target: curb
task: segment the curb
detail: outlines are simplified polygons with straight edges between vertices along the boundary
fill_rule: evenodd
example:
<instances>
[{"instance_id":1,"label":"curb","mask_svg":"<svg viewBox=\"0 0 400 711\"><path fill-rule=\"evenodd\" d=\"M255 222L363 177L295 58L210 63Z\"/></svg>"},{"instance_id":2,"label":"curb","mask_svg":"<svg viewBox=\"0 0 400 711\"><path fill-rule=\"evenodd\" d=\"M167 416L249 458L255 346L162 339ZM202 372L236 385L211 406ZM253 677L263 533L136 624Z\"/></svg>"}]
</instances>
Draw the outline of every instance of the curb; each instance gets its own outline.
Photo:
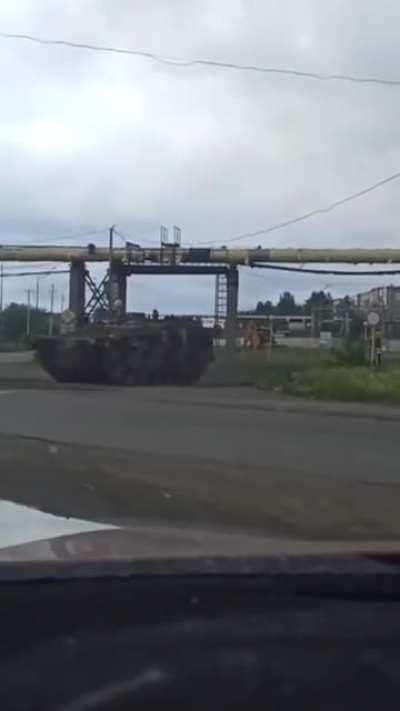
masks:
<instances>
[{"instance_id":1,"label":"curb","mask_svg":"<svg viewBox=\"0 0 400 711\"><path fill-rule=\"evenodd\" d=\"M187 405L199 407L212 407L224 409L228 409L273 412L280 414L303 414L319 415L327 417L341 417L363 419L371 419L381 421L400 421L400 406L398 409L382 406L374 406L368 405L364 407L353 403L345 404L341 403L319 402L312 401L308 403L304 402L273 401L263 402L244 401L240 402L224 400L206 400L202 401L167 399L169 400L159 399L153 401L162 404L171 404L183 406Z\"/></svg>"}]
</instances>

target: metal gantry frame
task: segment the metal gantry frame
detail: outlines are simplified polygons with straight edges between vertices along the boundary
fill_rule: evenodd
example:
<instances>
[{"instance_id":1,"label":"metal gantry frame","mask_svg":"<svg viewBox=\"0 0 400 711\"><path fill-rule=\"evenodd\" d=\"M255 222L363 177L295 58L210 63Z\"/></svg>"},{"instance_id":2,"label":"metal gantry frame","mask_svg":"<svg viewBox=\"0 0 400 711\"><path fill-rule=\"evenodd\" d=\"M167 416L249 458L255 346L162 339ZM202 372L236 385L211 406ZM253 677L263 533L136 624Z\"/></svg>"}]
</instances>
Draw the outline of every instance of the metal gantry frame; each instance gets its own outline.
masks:
<instances>
[{"instance_id":1,"label":"metal gantry frame","mask_svg":"<svg viewBox=\"0 0 400 711\"><path fill-rule=\"evenodd\" d=\"M108 273L97 286L96 282L92 278L88 270L85 270L85 284L88 288L91 294L90 298L85 304L84 313L87 318L91 317L97 308L101 308L107 310L108 307L107 290L106 286L108 282Z\"/></svg>"},{"instance_id":2,"label":"metal gantry frame","mask_svg":"<svg viewBox=\"0 0 400 711\"><path fill-rule=\"evenodd\" d=\"M236 321L238 306L239 266L254 267L273 264L359 264L400 264L400 249L352 249L264 248L260 247L247 249L241 248L228 249L224 246L212 248L182 247L179 241L162 243L160 248L156 247L143 248L139 245L127 242L124 247L98 247L92 243L86 246L74 246L0 245L0 262L70 262L70 289L69 308L76 315L78 324L90 317L98 306L111 310L116 299L126 310L126 278L132 274L205 274L213 274L226 280L226 313L225 332L229 347L234 348L236 337ZM89 262L109 262L109 272L97 287L84 266ZM91 291L91 297L86 304L86 287Z\"/></svg>"},{"instance_id":3,"label":"metal gantry frame","mask_svg":"<svg viewBox=\"0 0 400 711\"><path fill-rule=\"evenodd\" d=\"M112 280L114 288L114 299L118 299L121 304L122 311L126 312L127 278L132 275L173 275L177 276L188 275L215 275L224 285L226 297L224 319L226 336L228 349L234 350L236 338L236 324L238 305L238 293L239 283L238 268L234 266L205 264L187 265L182 265L171 263L147 264L122 264L119 260L113 263ZM71 264L70 279L70 308L75 314L77 323L82 323L93 315L97 307L107 311L109 307L110 275L109 270L99 284L95 283L84 263L79 263L80 267ZM86 302L86 288L91 294Z\"/></svg>"}]
</instances>

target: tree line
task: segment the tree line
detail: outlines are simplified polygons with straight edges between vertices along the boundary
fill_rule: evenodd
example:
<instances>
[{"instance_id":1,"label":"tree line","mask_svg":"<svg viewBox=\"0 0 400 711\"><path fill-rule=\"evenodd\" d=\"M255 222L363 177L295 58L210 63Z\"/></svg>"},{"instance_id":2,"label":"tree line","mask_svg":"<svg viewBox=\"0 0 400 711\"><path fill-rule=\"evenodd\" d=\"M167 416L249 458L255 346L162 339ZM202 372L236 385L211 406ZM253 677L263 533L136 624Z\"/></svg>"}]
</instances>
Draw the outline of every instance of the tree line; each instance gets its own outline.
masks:
<instances>
[{"instance_id":1,"label":"tree line","mask_svg":"<svg viewBox=\"0 0 400 711\"><path fill-rule=\"evenodd\" d=\"M290 291L284 291L275 305L271 300L257 302L255 310L251 312L260 315L301 315L308 316L313 313L328 312L332 312L333 308L333 299L331 293L322 290L318 291L313 291L303 304L296 302L295 296ZM344 316L347 312L350 316L354 311L354 306L349 296L344 296L335 306L335 311L338 316Z\"/></svg>"},{"instance_id":2,"label":"tree line","mask_svg":"<svg viewBox=\"0 0 400 711\"><path fill-rule=\"evenodd\" d=\"M28 328L31 336L45 335L48 331L49 313L42 309L31 308L28 320L28 308L25 304L11 303L0 313L0 341L15 343L23 342L28 336Z\"/></svg>"}]
</instances>

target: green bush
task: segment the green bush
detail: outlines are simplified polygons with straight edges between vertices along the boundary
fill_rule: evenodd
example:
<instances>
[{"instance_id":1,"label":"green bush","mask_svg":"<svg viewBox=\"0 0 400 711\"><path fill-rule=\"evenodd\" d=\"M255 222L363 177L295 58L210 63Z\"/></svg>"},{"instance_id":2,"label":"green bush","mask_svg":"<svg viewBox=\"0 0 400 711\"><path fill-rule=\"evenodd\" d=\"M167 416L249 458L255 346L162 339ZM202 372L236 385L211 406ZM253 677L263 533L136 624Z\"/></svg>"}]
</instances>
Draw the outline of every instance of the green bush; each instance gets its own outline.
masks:
<instances>
[{"instance_id":1,"label":"green bush","mask_svg":"<svg viewBox=\"0 0 400 711\"><path fill-rule=\"evenodd\" d=\"M381 370L371 369L364 365L351 365L365 355L360 352L360 344L354 344L354 348L350 347L332 355L322 351L298 352L274 353L272 361L257 361L256 366L247 358L247 366L253 374L253 382L262 389L274 390L293 395L328 400L400 403L400 370L398 362L392 366Z\"/></svg>"},{"instance_id":2,"label":"green bush","mask_svg":"<svg viewBox=\"0 0 400 711\"><path fill-rule=\"evenodd\" d=\"M332 363L332 355L326 351L298 349L281 347L274 349L272 359L268 360L266 353L242 353L240 357L240 364L247 374L247 380L261 388L270 389L278 389L287 392L291 391L304 374L312 370Z\"/></svg>"},{"instance_id":3,"label":"green bush","mask_svg":"<svg viewBox=\"0 0 400 711\"><path fill-rule=\"evenodd\" d=\"M365 343L361 341L347 341L341 346L333 350L333 357L336 364L346 366L361 366L367 364L367 355Z\"/></svg>"},{"instance_id":4,"label":"green bush","mask_svg":"<svg viewBox=\"0 0 400 711\"><path fill-rule=\"evenodd\" d=\"M255 385L262 389L324 400L400 403L400 360L395 359L380 370L357 364L364 354L361 349L362 344L355 343L333 352L322 350L310 350L279 347L274 349L271 361L266 352L254 352L244 351L232 357L218 358L210 368L208 377L211 383L237 385Z\"/></svg>"},{"instance_id":5,"label":"green bush","mask_svg":"<svg viewBox=\"0 0 400 711\"><path fill-rule=\"evenodd\" d=\"M293 384L291 391L294 394L311 396L315 398L328 400L386 402L400 403L400 371L378 371L363 367L352 368L344 367L331 368L312 370L306 373Z\"/></svg>"}]
</instances>

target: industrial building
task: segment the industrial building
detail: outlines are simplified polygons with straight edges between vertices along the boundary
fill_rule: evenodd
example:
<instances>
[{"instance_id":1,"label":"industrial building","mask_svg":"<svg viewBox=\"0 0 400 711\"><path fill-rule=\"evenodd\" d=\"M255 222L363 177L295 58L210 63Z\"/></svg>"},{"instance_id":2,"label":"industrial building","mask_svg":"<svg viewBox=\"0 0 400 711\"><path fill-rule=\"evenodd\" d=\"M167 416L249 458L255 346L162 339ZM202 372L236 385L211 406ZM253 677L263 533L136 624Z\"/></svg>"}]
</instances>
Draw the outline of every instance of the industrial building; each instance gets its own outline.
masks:
<instances>
[{"instance_id":1,"label":"industrial building","mask_svg":"<svg viewBox=\"0 0 400 711\"><path fill-rule=\"evenodd\" d=\"M390 285L386 286L376 287L368 291L359 293L352 298L355 307L361 315L366 316L369 312L374 311L378 312L384 325L385 333L389 338L400 338L400 286Z\"/></svg>"}]
</instances>

